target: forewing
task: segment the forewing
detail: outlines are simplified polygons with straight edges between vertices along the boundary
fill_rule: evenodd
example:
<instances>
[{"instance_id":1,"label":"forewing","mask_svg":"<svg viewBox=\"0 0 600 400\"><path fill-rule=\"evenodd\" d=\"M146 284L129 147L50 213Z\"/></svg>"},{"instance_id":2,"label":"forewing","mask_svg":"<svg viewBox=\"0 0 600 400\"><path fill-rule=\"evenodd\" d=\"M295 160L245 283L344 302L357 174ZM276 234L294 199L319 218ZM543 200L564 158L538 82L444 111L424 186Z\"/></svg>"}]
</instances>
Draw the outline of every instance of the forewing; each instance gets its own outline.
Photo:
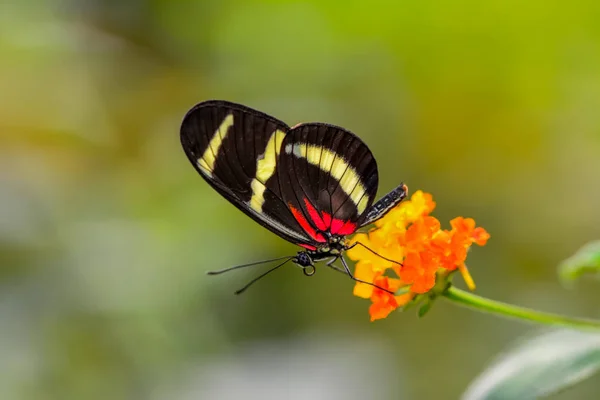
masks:
<instances>
[{"instance_id":1,"label":"forewing","mask_svg":"<svg viewBox=\"0 0 600 400\"><path fill-rule=\"evenodd\" d=\"M282 185L278 178L278 157L289 128L285 123L263 113L238 104L222 101L207 101L194 106L185 116L181 126L180 137L183 148L189 160L202 177L216 190L238 208L262 225L288 241L298 244L309 244L313 242L301 227L284 200L282 194Z\"/></svg>"}]
</instances>

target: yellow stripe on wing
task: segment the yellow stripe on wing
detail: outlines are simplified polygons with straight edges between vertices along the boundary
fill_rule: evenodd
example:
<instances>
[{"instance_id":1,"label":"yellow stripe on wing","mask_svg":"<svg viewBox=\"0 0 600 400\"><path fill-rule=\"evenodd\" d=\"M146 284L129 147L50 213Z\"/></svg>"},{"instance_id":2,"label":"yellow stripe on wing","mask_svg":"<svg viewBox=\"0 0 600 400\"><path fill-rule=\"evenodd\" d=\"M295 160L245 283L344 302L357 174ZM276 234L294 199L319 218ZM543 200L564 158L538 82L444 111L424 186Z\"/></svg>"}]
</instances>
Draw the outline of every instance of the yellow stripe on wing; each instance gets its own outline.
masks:
<instances>
[{"instance_id":1,"label":"yellow stripe on wing","mask_svg":"<svg viewBox=\"0 0 600 400\"><path fill-rule=\"evenodd\" d=\"M197 165L205 175L212 177L212 173L213 173L217 156L230 127L233 126L234 121L233 114L228 114L213 135L201 158L197 159Z\"/></svg>"},{"instance_id":2,"label":"yellow stripe on wing","mask_svg":"<svg viewBox=\"0 0 600 400\"><path fill-rule=\"evenodd\" d=\"M256 166L256 177L251 181L252 196L249 204L251 208L260 213L262 212L262 207L264 203L264 193L266 188L265 185L269 178L275 173L277 161L277 158L280 152L283 140L286 134L283 131L277 130L270 136L266 146L265 152L258 158Z\"/></svg>"},{"instance_id":3,"label":"yellow stripe on wing","mask_svg":"<svg viewBox=\"0 0 600 400\"><path fill-rule=\"evenodd\" d=\"M369 200L369 196L365 195L366 189L361 181L360 177L354 168L348 164L342 156L325 147L314 145L308 145L304 143L296 143L292 145L286 145L286 153L292 153L299 158L305 158L311 164L326 172L339 181L339 185L355 204L359 214L363 213L367 206Z\"/></svg>"}]
</instances>

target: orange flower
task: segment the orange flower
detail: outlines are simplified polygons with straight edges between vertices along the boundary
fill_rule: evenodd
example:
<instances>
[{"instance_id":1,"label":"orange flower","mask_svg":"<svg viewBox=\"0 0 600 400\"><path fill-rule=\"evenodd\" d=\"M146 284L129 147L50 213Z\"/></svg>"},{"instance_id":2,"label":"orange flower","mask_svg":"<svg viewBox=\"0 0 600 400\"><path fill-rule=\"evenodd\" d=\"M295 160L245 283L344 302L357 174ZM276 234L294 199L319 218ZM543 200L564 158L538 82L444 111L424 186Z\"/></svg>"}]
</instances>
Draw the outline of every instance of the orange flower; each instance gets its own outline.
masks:
<instances>
[{"instance_id":1,"label":"orange flower","mask_svg":"<svg viewBox=\"0 0 600 400\"><path fill-rule=\"evenodd\" d=\"M439 273L458 269L470 288L474 290L474 283L464 263L470 246L474 243L480 246L485 245L490 236L483 228L475 226L475 221L470 218L457 217L450 221L451 230L442 230L439 220L429 215L436 206L431 195L418 190L412 195L410 200L404 201L375 223L376 228L367 234L358 234L354 236L354 242L360 242L382 256L402 263L402 265L385 260L360 246L356 246L348 251L349 258L357 261L355 273L357 278L394 292L404 287L406 293L396 296L366 283L356 283L354 294L359 297L370 298L372 303L369 312L372 320L384 318L395 309L408 303L418 294L428 293L435 285ZM400 278L393 278L383 275L390 269Z\"/></svg>"}]
</instances>

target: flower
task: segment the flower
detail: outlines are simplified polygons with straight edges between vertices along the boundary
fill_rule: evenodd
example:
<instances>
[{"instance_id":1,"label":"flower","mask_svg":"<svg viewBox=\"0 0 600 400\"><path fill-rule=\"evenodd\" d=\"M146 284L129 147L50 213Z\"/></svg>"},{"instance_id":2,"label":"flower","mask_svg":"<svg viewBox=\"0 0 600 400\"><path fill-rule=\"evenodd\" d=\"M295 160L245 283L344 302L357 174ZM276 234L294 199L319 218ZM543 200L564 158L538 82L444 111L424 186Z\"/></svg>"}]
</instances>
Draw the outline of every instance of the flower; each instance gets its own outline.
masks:
<instances>
[{"instance_id":1,"label":"flower","mask_svg":"<svg viewBox=\"0 0 600 400\"><path fill-rule=\"evenodd\" d=\"M477 226L472 218L457 217L450 221L451 230L441 229L441 223L434 217L429 215L436 206L431 194L417 191L408 200L401 203L375 223L375 228L369 232L356 234L352 240L363 245L352 247L347 253L350 258L356 261L355 277L367 283L357 282L354 289L354 296L371 299L372 304L369 310L372 321L386 317L394 310L410 302L418 295L426 294L434 288L436 281L441 275L458 269L468 286L473 290L474 283L465 265L467 253L473 243L481 246L485 245L490 236L486 230ZM394 292L403 289L405 293L398 295L393 295L383 289ZM384 275L389 271L393 272L396 277Z\"/></svg>"}]
</instances>

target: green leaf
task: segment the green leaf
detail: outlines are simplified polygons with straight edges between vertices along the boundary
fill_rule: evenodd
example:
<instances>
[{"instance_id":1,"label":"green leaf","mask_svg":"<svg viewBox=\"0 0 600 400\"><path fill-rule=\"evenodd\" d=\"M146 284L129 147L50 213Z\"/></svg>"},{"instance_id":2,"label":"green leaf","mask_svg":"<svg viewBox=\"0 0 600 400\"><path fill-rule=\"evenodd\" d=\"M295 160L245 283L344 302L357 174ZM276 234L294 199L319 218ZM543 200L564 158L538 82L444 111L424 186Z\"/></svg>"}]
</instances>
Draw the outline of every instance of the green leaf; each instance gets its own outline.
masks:
<instances>
[{"instance_id":1,"label":"green leaf","mask_svg":"<svg viewBox=\"0 0 600 400\"><path fill-rule=\"evenodd\" d=\"M422 306L418 309L418 313L417 314L419 318L421 318L425 316L430 310L431 309L432 301L428 299L421 305Z\"/></svg>"},{"instance_id":2,"label":"green leaf","mask_svg":"<svg viewBox=\"0 0 600 400\"><path fill-rule=\"evenodd\" d=\"M579 382L593 375L600 367L600 333L595 333L567 330L557 330L543 333L535 337L531 337L518 344L503 354L471 384L463 396L462 400L536 399L556 392Z\"/></svg>"},{"instance_id":3,"label":"green leaf","mask_svg":"<svg viewBox=\"0 0 600 400\"><path fill-rule=\"evenodd\" d=\"M562 282L566 285L572 285L572 283L583 275L592 273L597 274L600 278L600 240L597 241L589 242L581 248L573 255L565 260L559 265L558 270L559 276Z\"/></svg>"}]
</instances>

